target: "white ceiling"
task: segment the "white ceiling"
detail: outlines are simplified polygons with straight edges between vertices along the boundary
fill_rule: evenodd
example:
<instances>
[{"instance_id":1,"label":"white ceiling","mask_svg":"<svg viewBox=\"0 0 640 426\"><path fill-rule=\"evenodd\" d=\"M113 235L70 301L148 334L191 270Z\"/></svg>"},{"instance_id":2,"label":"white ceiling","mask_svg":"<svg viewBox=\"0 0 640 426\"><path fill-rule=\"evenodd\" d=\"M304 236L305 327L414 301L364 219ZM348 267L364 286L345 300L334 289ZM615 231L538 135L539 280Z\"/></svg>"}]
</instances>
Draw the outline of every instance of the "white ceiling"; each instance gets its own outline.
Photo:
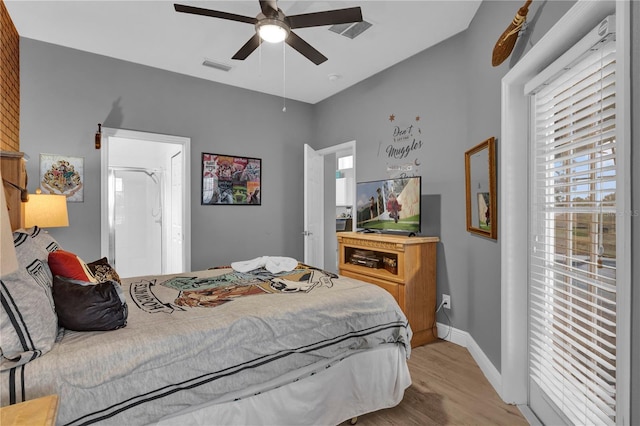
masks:
<instances>
[{"instance_id":1,"label":"white ceiling","mask_svg":"<svg viewBox=\"0 0 640 426\"><path fill-rule=\"evenodd\" d=\"M57 1L3 0L20 36L73 48L244 88L314 104L466 29L479 7L481 0L373 1L278 1L279 7L288 15L360 6L364 20L374 25L353 40L330 31L326 27L304 28L293 31L329 59L318 67L289 46L264 43L244 61L232 60L232 56L255 32L253 25L214 18L174 12L173 4L178 3L254 17L261 11L257 0L229 1L114 1ZM232 66L231 70L226 72L202 66L204 59ZM339 78L330 79L331 74Z\"/></svg>"}]
</instances>

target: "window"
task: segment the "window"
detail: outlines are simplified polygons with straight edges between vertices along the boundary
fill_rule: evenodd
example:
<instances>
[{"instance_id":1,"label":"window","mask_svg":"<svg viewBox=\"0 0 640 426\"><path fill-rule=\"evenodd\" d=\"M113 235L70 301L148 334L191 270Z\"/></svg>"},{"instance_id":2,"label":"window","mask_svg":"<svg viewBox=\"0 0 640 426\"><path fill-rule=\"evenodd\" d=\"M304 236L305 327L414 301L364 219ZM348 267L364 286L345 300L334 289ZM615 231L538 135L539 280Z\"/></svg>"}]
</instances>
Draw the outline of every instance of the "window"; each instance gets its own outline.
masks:
<instances>
[{"instance_id":1,"label":"window","mask_svg":"<svg viewBox=\"0 0 640 426\"><path fill-rule=\"evenodd\" d=\"M353 155L349 155L347 156L339 157L338 160L338 170L352 169L353 167Z\"/></svg>"},{"instance_id":2,"label":"window","mask_svg":"<svg viewBox=\"0 0 640 426\"><path fill-rule=\"evenodd\" d=\"M554 68L562 70L533 89L533 134L530 201L531 211L529 222L531 249L529 257L529 325L530 377L568 420L575 424L615 424L617 387L616 366L616 325L617 303L616 273L617 261L616 248L618 227L616 210L617 178L616 151L616 55L614 34L610 34L590 45L586 52L568 64Z\"/></svg>"}]
</instances>

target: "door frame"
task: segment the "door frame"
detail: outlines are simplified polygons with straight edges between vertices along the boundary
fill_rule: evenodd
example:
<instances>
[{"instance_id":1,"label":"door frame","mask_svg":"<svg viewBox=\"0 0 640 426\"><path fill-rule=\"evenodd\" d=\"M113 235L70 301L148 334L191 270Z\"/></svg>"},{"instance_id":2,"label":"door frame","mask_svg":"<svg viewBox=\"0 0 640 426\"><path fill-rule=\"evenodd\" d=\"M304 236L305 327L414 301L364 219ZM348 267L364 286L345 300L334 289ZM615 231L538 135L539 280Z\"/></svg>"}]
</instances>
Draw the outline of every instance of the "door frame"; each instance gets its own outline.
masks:
<instances>
[{"instance_id":1,"label":"door frame","mask_svg":"<svg viewBox=\"0 0 640 426\"><path fill-rule=\"evenodd\" d=\"M353 168L354 180L352 184L353 188L352 189L355 197L356 192L357 170L356 151L356 139L314 151L323 158L327 155L329 155L350 150L353 156ZM320 200L320 207L324 215L330 214L335 215L335 197L329 208L326 204L324 195ZM316 247L317 250L321 250L324 254L324 242L326 237L326 233L324 227L324 220L322 220L317 229L318 233L323 236L321 240L321 247ZM305 196L304 209L305 218L308 207L306 193ZM322 169L322 175L320 181L324 182L324 169ZM352 221L352 230L355 230L355 221ZM306 228L303 233L305 239L309 238L304 233L308 231ZM305 178L304 187L306 188L307 185L305 173ZM306 252L304 254L305 258L308 256ZM336 181L332 180L334 185ZM306 244L303 244L306 250ZM335 228L334 230L333 235L335 235ZM351 211L355 211L353 207ZM325 267L323 265L318 267Z\"/></svg>"},{"instance_id":2,"label":"door frame","mask_svg":"<svg viewBox=\"0 0 640 426\"><path fill-rule=\"evenodd\" d=\"M147 141L151 142L168 143L181 145L184 154L183 159L183 184L182 203L183 225L183 264L184 272L191 270L191 209L190 148L190 138L186 137L114 128L102 127L101 144L101 168L100 172L101 182L101 206L100 210L101 220L101 256L109 256L109 232L108 191L108 176L109 138L113 137Z\"/></svg>"}]
</instances>

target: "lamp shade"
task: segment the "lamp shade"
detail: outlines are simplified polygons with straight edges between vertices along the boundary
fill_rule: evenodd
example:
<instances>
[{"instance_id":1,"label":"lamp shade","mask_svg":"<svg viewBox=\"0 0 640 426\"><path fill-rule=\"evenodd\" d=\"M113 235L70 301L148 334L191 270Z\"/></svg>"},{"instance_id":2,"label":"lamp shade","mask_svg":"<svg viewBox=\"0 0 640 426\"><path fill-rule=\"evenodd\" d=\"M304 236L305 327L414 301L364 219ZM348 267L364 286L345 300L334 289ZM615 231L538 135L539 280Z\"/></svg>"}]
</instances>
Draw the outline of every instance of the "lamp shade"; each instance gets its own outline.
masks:
<instances>
[{"instance_id":1,"label":"lamp shade","mask_svg":"<svg viewBox=\"0 0 640 426\"><path fill-rule=\"evenodd\" d=\"M4 186L1 184L0 191L0 276L4 276L16 271L18 268L18 264L14 244L13 235L10 222L5 195ZM2 181L0 175L0 182Z\"/></svg>"},{"instance_id":2,"label":"lamp shade","mask_svg":"<svg viewBox=\"0 0 640 426\"><path fill-rule=\"evenodd\" d=\"M37 226L41 228L60 227L64 227L69 226L67 207L67 200L65 195L43 194L38 189L35 194L30 194L29 200L25 205L25 227L28 228L33 226Z\"/></svg>"}]
</instances>

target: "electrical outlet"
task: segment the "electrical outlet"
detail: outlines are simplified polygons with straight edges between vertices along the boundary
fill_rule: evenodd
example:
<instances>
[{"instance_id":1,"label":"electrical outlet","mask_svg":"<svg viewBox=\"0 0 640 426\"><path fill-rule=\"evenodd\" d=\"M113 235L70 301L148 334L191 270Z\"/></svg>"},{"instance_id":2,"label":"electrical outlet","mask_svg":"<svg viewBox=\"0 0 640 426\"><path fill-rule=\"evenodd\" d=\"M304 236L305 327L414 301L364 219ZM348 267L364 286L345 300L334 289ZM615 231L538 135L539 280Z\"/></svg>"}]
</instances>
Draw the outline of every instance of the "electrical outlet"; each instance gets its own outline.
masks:
<instances>
[{"instance_id":1,"label":"electrical outlet","mask_svg":"<svg viewBox=\"0 0 640 426\"><path fill-rule=\"evenodd\" d=\"M450 295L446 294L443 294L442 297L442 306L447 309L451 309L451 300Z\"/></svg>"}]
</instances>

